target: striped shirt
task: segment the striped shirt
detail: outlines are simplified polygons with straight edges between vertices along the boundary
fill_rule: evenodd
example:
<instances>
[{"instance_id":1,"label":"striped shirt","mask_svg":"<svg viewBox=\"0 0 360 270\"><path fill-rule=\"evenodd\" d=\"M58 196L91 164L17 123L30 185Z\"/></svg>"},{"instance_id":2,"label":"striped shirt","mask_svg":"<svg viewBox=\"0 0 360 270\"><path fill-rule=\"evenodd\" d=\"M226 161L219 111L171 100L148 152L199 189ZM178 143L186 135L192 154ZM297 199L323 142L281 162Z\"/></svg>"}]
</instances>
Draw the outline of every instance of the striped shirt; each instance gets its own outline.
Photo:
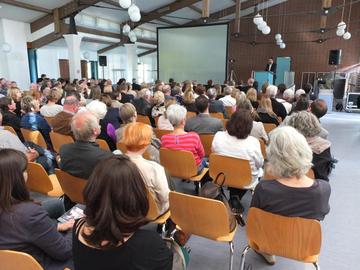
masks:
<instances>
[{"instance_id":1,"label":"striped shirt","mask_svg":"<svg viewBox=\"0 0 360 270\"><path fill-rule=\"evenodd\" d=\"M192 152L194 156L197 165L200 165L202 159L205 155L204 149L199 137L198 133L190 132L185 134L179 135L167 134L162 136L161 141L162 147L170 149L179 150L183 150Z\"/></svg>"}]
</instances>

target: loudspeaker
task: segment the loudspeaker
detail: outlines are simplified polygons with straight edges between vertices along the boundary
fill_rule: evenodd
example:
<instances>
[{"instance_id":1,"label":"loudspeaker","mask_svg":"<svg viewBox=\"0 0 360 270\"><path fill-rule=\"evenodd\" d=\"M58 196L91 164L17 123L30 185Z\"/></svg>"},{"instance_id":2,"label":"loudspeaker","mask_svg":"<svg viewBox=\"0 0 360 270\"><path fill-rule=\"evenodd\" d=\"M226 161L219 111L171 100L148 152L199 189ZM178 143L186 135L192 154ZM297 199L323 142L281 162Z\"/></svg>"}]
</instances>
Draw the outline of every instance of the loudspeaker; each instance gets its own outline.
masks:
<instances>
[{"instance_id":1,"label":"loudspeaker","mask_svg":"<svg viewBox=\"0 0 360 270\"><path fill-rule=\"evenodd\" d=\"M99 56L99 65L102 66L107 66L107 57L105 56Z\"/></svg>"},{"instance_id":2,"label":"loudspeaker","mask_svg":"<svg viewBox=\"0 0 360 270\"><path fill-rule=\"evenodd\" d=\"M329 65L340 65L341 61L341 55L342 51L341 49L337 49L335 50L330 50L329 55Z\"/></svg>"}]
</instances>

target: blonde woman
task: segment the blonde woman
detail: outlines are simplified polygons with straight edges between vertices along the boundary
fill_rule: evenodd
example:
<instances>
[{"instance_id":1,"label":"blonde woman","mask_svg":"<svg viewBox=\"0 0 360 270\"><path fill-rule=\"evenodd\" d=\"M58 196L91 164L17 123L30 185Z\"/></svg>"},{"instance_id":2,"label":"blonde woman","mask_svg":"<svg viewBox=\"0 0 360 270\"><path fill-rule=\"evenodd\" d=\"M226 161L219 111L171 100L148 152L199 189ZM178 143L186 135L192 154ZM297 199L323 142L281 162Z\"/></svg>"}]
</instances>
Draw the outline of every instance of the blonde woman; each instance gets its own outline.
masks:
<instances>
[{"instance_id":1,"label":"blonde woman","mask_svg":"<svg viewBox=\"0 0 360 270\"><path fill-rule=\"evenodd\" d=\"M165 99L164 93L160 91L156 91L158 92L155 92L153 98L153 102L154 106L152 107L152 111L151 113L153 118L163 115L165 111L165 107L164 103Z\"/></svg>"},{"instance_id":2,"label":"blonde woman","mask_svg":"<svg viewBox=\"0 0 360 270\"><path fill-rule=\"evenodd\" d=\"M16 110L15 108L14 112L18 117L21 117L21 101L22 95L21 90L17 87L11 87L8 91L8 97L12 99L15 102L16 106Z\"/></svg>"},{"instance_id":3,"label":"blonde woman","mask_svg":"<svg viewBox=\"0 0 360 270\"><path fill-rule=\"evenodd\" d=\"M185 107L187 111L193 112L197 112L195 104L195 97L194 92L191 87L191 89L187 89L184 93L183 98L183 102Z\"/></svg>"},{"instance_id":4,"label":"blonde woman","mask_svg":"<svg viewBox=\"0 0 360 270\"><path fill-rule=\"evenodd\" d=\"M272 123L278 126L279 124L277 117L277 116L273 111L272 104L270 98L266 97L263 96L260 101L259 106L257 110L258 115L261 123Z\"/></svg>"},{"instance_id":5,"label":"blonde woman","mask_svg":"<svg viewBox=\"0 0 360 270\"><path fill-rule=\"evenodd\" d=\"M250 101L252 105L255 110L258 108L259 104L259 102L257 100L257 92L255 88L252 88L248 89L248 90L246 94L247 99L250 100Z\"/></svg>"}]
</instances>

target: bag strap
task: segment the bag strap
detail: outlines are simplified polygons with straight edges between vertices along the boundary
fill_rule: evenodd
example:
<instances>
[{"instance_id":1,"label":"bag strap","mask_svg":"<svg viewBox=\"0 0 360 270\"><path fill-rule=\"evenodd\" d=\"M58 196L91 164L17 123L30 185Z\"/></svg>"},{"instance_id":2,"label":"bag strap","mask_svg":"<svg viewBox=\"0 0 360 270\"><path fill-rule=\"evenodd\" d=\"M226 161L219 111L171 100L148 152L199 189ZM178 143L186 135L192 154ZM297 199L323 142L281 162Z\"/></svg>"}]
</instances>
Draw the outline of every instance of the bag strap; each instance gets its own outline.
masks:
<instances>
[{"instance_id":1,"label":"bag strap","mask_svg":"<svg viewBox=\"0 0 360 270\"><path fill-rule=\"evenodd\" d=\"M219 172L214 181L214 183L220 186L221 187L222 187L225 181L226 177L224 173L223 172ZM222 174L223 176L223 182L222 180L221 184L219 184L217 183L219 178Z\"/></svg>"}]
</instances>

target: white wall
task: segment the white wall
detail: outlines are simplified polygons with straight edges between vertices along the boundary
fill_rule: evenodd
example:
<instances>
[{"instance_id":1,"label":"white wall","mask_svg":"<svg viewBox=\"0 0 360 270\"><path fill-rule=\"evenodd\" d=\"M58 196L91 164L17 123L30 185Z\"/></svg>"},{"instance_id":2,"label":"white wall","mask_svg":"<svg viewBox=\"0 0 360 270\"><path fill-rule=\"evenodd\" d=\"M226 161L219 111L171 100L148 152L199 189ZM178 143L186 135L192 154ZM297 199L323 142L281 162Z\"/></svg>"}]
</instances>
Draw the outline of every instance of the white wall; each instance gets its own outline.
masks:
<instances>
[{"instance_id":1,"label":"white wall","mask_svg":"<svg viewBox=\"0 0 360 270\"><path fill-rule=\"evenodd\" d=\"M139 76L139 77L143 77L143 81L147 83L154 82L157 78L157 55L156 53L152 53L139 58L139 62L143 64L143 65L140 66L144 69L142 71L140 68L139 73L141 73ZM139 80L140 84L142 81Z\"/></svg>"},{"instance_id":2,"label":"white wall","mask_svg":"<svg viewBox=\"0 0 360 270\"><path fill-rule=\"evenodd\" d=\"M28 89L30 82L30 76L28 60L27 45L27 34L29 31L29 24L21 22L4 19L0 19L0 44L5 42L11 45L11 50L9 53L5 53L0 49L0 77L4 77L10 80L17 82L19 87L24 90Z\"/></svg>"}]
</instances>

